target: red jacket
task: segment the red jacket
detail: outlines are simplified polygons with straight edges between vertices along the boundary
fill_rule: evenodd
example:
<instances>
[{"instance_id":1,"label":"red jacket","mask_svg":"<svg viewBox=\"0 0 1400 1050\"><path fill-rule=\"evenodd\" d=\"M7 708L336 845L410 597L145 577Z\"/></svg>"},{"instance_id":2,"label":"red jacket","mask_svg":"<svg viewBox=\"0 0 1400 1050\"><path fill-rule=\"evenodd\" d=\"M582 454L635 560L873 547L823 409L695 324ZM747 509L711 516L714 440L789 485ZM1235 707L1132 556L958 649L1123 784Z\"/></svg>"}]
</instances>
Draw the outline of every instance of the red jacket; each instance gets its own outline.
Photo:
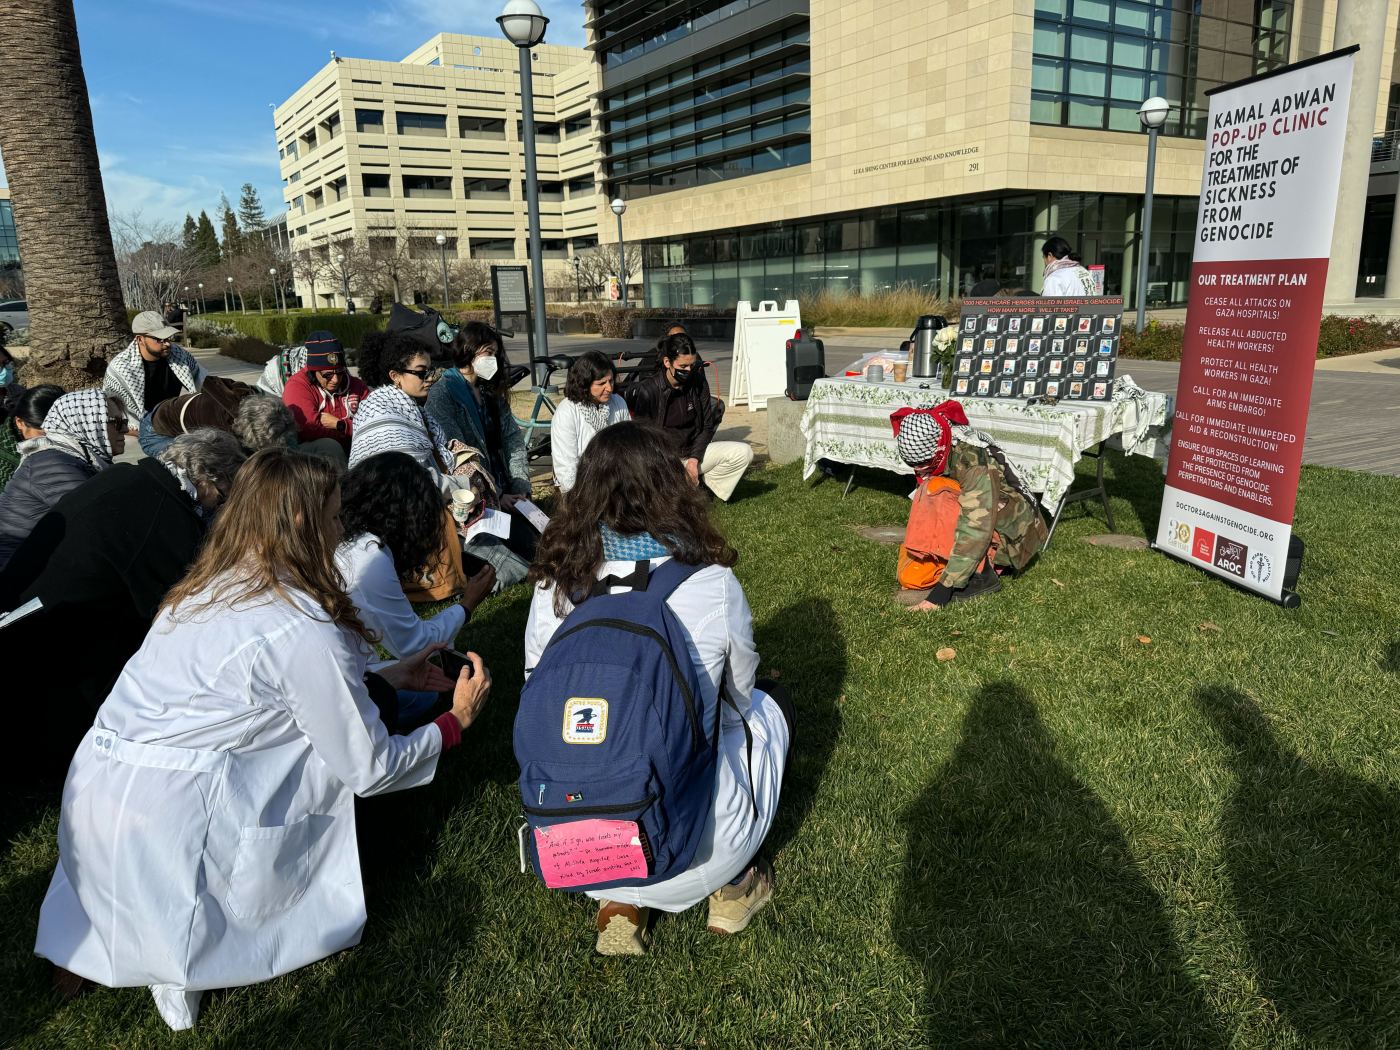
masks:
<instances>
[{"instance_id":1,"label":"red jacket","mask_svg":"<svg viewBox=\"0 0 1400 1050\"><path fill-rule=\"evenodd\" d=\"M306 442L328 437L336 440L348 451L351 439L354 415L360 404L370 393L364 381L349 375L345 390L333 395L320 388L307 369L303 368L287 381L282 396L296 423L299 441ZM324 426L319 418L324 412L345 420L345 428L341 430Z\"/></svg>"}]
</instances>

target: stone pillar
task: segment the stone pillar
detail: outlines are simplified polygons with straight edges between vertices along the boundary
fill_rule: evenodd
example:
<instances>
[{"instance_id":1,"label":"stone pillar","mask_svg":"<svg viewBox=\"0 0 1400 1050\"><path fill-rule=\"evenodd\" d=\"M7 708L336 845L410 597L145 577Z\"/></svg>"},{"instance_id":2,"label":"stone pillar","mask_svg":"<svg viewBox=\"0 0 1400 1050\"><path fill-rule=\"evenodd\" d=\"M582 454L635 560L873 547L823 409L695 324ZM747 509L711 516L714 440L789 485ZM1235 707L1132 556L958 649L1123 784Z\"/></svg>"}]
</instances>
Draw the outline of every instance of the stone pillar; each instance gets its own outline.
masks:
<instances>
[{"instance_id":1,"label":"stone pillar","mask_svg":"<svg viewBox=\"0 0 1400 1050\"><path fill-rule=\"evenodd\" d=\"M1374 132L1387 14L1387 0L1339 0L1334 35L1334 49L1360 43L1354 66L1347 127L1325 298L1327 304L1355 301L1370 167L1371 145Z\"/></svg>"},{"instance_id":2,"label":"stone pillar","mask_svg":"<svg viewBox=\"0 0 1400 1050\"><path fill-rule=\"evenodd\" d=\"M1400 298L1400 194L1397 194L1395 215L1393 216L1384 295L1387 299Z\"/></svg>"}]
</instances>

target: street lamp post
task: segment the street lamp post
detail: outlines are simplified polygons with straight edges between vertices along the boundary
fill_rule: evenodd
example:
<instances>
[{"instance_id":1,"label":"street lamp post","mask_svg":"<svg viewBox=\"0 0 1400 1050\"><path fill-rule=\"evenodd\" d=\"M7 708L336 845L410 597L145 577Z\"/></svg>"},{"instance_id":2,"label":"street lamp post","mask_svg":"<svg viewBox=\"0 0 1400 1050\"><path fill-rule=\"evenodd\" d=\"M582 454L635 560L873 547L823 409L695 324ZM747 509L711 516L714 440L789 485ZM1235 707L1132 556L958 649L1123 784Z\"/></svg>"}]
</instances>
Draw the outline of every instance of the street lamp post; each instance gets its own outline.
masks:
<instances>
[{"instance_id":1,"label":"street lamp post","mask_svg":"<svg viewBox=\"0 0 1400 1050\"><path fill-rule=\"evenodd\" d=\"M506 37L518 48L521 104L526 173L526 189L529 229L529 251L534 289L534 327L536 335L532 350L537 360L548 356L539 204L538 177L535 146L535 126L533 108L532 49L543 41L548 22L535 0L508 0L497 20Z\"/></svg>"},{"instance_id":2,"label":"street lamp post","mask_svg":"<svg viewBox=\"0 0 1400 1050\"><path fill-rule=\"evenodd\" d=\"M446 310L450 301L448 283L448 272L445 248L447 237L440 232L435 239L439 247L443 287L443 309Z\"/></svg>"},{"instance_id":3,"label":"street lamp post","mask_svg":"<svg viewBox=\"0 0 1400 1050\"><path fill-rule=\"evenodd\" d=\"M196 313L204 313L204 286L203 282L199 282L197 286L199 290L199 298Z\"/></svg>"},{"instance_id":4,"label":"street lamp post","mask_svg":"<svg viewBox=\"0 0 1400 1050\"><path fill-rule=\"evenodd\" d=\"M348 313L350 299L348 281L348 272L346 268L346 256L342 253L337 253L336 260L341 272L342 277L343 295L345 302L345 307Z\"/></svg>"},{"instance_id":5,"label":"street lamp post","mask_svg":"<svg viewBox=\"0 0 1400 1050\"><path fill-rule=\"evenodd\" d=\"M269 271L274 287L274 298L280 309L284 314L286 310L285 299L277 276L278 272L277 268L273 267Z\"/></svg>"},{"instance_id":6,"label":"street lamp post","mask_svg":"<svg viewBox=\"0 0 1400 1050\"><path fill-rule=\"evenodd\" d=\"M581 303L580 261L577 255L574 255L571 260L571 264L575 274L576 284L576 302Z\"/></svg>"},{"instance_id":7,"label":"street lamp post","mask_svg":"<svg viewBox=\"0 0 1400 1050\"><path fill-rule=\"evenodd\" d=\"M619 276L621 287L621 307L626 310L628 304L628 278L625 254L625 246L622 217L626 210L626 202L619 197L611 202L611 209L617 217L619 262Z\"/></svg>"},{"instance_id":8,"label":"street lamp post","mask_svg":"<svg viewBox=\"0 0 1400 1050\"><path fill-rule=\"evenodd\" d=\"M1148 134L1148 146L1145 193L1139 249L1138 266L1136 331L1140 334L1145 330L1146 322L1147 272L1152 224L1153 196L1157 136L1171 109L1170 104L1163 98L1155 95L1144 102L1138 112L1141 124Z\"/></svg>"}]
</instances>

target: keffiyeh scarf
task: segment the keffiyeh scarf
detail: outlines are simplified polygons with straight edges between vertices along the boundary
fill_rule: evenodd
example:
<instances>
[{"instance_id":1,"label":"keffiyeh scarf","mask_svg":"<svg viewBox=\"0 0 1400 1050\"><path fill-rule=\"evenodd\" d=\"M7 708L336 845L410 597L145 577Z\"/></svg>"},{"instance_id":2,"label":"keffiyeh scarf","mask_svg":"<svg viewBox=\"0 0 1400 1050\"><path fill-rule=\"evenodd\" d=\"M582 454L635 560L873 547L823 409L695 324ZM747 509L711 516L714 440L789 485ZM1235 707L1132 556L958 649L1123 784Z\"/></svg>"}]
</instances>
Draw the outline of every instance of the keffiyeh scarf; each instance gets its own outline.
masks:
<instances>
[{"instance_id":1,"label":"keffiyeh scarf","mask_svg":"<svg viewBox=\"0 0 1400 1050\"><path fill-rule=\"evenodd\" d=\"M441 465L439 469L450 470L453 458L447 447L446 437L438 423L415 401L396 387L390 385L377 388L361 403L356 414L349 464L352 468L363 460L382 452L401 451L420 459L431 458Z\"/></svg>"},{"instance_id":2,"label":"keffiyeh scarf","mask_svg":"<svg viewBox=\"0 0 1400 1050\"><path fill-rule=\"evenodd\" d=\"M139 419L144 413L145 372L137 342L134 338L126 349L109 362L103 384L105 390L121 399L132 419ZM178 345L171 345L167 359L170 369L186 392L195 392L198 388L198 365L188 351Z\"/></svg>"},{"instance_id":3,"label":"keffiyeh scarf","mask_svg":"<svg viewBox=\"0 0 1400 1050\"><path fill-rule=\"evenodd\" d=\"M107 431L108 405L106 392L97 388L89 388L63 395L54 401L44 419L44 431L51 444L61 448L99 470L112 465L112 450Z\"/></svg>"},{"instance_id":4,"label":"keffiyeh scarf","mask_svg":"<svg viewBox=\"0 0 1400 1050\"><path fill-rule=\"evenodd\" d=\"M594 434L599 433L609 425L610 417L610 405L602 405L590 400L579 405L583 419Z\"/></svg>"}]
</instances>

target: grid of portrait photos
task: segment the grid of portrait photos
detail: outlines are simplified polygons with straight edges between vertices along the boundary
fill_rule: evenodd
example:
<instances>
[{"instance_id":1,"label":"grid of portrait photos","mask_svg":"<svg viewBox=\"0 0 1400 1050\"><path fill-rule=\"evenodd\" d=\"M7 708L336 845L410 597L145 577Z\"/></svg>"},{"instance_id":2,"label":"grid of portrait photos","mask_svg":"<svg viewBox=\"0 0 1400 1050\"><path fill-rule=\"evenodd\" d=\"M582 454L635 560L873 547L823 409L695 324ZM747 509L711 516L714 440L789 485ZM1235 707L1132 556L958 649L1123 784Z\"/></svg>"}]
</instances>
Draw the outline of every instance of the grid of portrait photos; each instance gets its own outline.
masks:
<instances>
[{"instance_id":1,"label":"grid of portrait photos","mask_svg":"<svg viewBox=\"0 0 1400 1050\"><path fill-rule=\"evenodd\" d=\"M959 398L985 397L1023 400L1040 397L1079 401L1109 401L1111 396L1122 327L1122 299L1008 299L970 301L962 309L950 393Z\"/></svg>"}]
</instances>

